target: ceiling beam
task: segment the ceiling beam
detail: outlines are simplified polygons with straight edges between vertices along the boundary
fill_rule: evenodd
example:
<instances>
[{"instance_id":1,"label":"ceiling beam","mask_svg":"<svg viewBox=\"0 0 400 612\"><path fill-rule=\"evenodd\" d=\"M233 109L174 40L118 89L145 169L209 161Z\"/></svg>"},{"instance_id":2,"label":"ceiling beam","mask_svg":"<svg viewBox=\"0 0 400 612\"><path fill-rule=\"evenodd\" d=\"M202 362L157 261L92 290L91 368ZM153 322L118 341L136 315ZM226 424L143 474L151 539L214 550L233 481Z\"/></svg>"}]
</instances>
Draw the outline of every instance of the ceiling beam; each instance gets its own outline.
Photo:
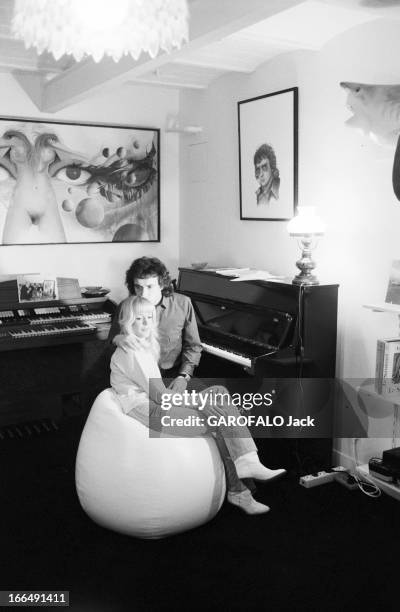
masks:
<instances>
[{"instance_id":1,"label":"ceiling beam","mask_svg":"<svg viewBox=\"0 0 400 612\"><path fill-rule=\"evenodd\" d=\"M190 40L184 47L169 54L164 53L153 59L143 52L136 62L130 56L122 58L118 63L107 57L97 64L90 59L82 61L61 75L55 77L43 86L42 104L41 111L48 112L56 112L91 96L105 91L106 88L114 88L129 80L133 80L174 60L184 60L186 54L223 38L255 23L302 3L301 0L195 0L190 5Z\"/></svg>"},{"instance_id":2,"label":"ceiling beam","mask_svg":"<svg viewBox=\"0 0 400 612\"><path fill-rule=\"evenodd\" d=\"M209 61L202 59L188 58L183 60L178 59L174 61L174 64L181 65L194 66L202 68L209 68L215 70L220 70L230 72L246 73L250 73L254 71L253 69L243 65L239 65L239 62L230 62L223 60L218 59L214 61L210 59Z\"/></svg>"},{"instance_id":3,"label":"ceiling beam","mask_svg":"<svg viewBox=\"0 0 400 612\"><path fill-rule=\"evenodd\" d=\"M125 84L130 85L141 85L143 84L157 86L169 87L182 89L182 88L203 90L207 88L207 84L201 84L197 82L182 81L169 79L164 77L158 77L154 76L153 79L150 75L148 76L139 77L134 81L130 81Z\"/></svg>"},{"instance_id":4,"label":"ceiling beam","mask_svg":"<svg viewBox=\"0 0 400 612\"><path fill-rule=\"evenodd\" d=\"M43 74L31 72L26 72L18 70L13 73L14 78L20 86L29 97L39 110L42 106L42 96L44 88L45 80Z\"/></svg>"}]
</instances>

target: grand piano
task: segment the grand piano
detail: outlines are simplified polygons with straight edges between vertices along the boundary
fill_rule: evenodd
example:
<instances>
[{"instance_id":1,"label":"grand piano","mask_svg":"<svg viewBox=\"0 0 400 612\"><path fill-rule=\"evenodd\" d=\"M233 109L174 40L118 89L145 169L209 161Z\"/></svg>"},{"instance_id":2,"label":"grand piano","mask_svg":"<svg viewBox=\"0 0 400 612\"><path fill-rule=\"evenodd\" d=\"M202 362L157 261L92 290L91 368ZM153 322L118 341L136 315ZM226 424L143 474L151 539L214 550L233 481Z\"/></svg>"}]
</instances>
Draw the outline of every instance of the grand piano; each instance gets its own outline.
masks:
<instances>
[{"instance_id":1,"label":"grand piano","mask_svg":"<svg viewBox=\"0 0 400 612\"><path fill-rule=\"evenodd\" d=\"M18 292L17 279L0 280L0 427L61 417L65 400L71 399L88 404L101 389L108 385L108 372L106 366L106 341L112 317L115 311L115 304L104 297L83 297L76 279L57 278L58 299L21 301Z\"/></svg>"},{"instance_id":2,"label":"grand piano","mask_svg":"<svg viewBox=\"0 0 400 612\"><path fill-rule=\"evenodd\" d=\"M237 281L212 271L181 268L176 290L190 297L196 314L203 351L200 364L195 373L197 377L226 383L232 393L239 390L253 392L272 391L274 395L274 410L276 414L299 416L324 412L324 421L317 433L318 439L311 437L314 433L302 430L298 439L292 431L292 440L260 440L259 446L271 450L271 461L275 461L285 446L282 460L291 463L296 459L298 471L307 473L330 466L332 445L329 430L332 408L336 355L338 284L307 286L292 285L291 281ZM284 433L268 432L269 437L283 437Z\"/></svg>"}]
</instances>

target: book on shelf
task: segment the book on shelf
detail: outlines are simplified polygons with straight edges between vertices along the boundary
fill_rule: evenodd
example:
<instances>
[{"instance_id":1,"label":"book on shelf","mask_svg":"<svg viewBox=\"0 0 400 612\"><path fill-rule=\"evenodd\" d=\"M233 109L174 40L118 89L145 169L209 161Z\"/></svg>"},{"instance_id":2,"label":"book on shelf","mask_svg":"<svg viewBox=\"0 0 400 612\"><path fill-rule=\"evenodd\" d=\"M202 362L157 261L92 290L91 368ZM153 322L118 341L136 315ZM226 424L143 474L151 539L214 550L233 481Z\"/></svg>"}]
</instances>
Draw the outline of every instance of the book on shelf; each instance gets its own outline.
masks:
<instances>
[{"instance_id":1,"label":"book on shelf","mask_svg":"<svg viewBox=\"0 0 400 612\"><path fill-rule=\"evenodd\" d=\"M392 398L398 400L400 397L400 338L390 338L386 339L379 339L377 342L376 367L375 380L375 388L376 392L388 398Z\"/></svg>"},{"instance_id":2,"label":"book on shelf","mask_svg":"<svg viewBox=\"0 0 400 612\"><path fill-rule=\"evenodd\" d=\"M391 267L385 302L389 304L395 304L400 305L400 260L393 260Z\"/></svg>"}]
</instances>

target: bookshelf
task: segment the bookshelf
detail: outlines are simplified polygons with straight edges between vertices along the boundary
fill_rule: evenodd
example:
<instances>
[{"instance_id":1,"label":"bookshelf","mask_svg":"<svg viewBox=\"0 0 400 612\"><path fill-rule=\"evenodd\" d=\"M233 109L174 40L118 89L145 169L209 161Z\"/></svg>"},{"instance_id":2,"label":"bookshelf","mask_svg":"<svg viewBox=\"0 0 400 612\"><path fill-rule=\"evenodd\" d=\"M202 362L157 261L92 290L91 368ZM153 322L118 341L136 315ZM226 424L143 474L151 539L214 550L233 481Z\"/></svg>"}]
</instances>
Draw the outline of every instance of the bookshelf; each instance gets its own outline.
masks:
<instances>
[{"instance_id":1,"label":"bookshelf","mask_svg":"<svg viewBox=\"0 0 400 612\"><path fill-rule=\"evenodd\" d=\"M379 381L383 376L388 382L391 378L391 374L388 375L388 371L390 372L393 366L393 359L395 356L394 350L398 356L398 346L400 343L400 339L390 338L384 340L378 341L377 350L375 378L378 386L376 391L377 395L383 395L396 406L400 405L400 390L398 385L390 383L385 383L391 389L384 389L385 381L379 389ZM400 335L400 304L385 303L375 303L363 304L363 307L374 312L387 313L398 315L399 327L398 337ZM397 342L396 349L388 343ZM380 346L383 342L386 346ZM393 397L390 397L390 393L393 393Z\"/></svg>"},{"instance_id":2,"label":"bookshelf","mask_svg":"<svg viewBox=\"0 0 400 612\"><path fill-rule=\"evenodd\" d=\"M363 392L371 398L375 397L380 400L379 407L381 410L384 405L387 410L382 410L382 413L390 413L393 409L393 430L392 434L394 443L397 432L397 427L399 416L399 409L400 401L399 396L395 397L386 396L386 393L378 393L374 385L366 385L363 389L359 388L358 393ZM357 474L361 477L368 479L375 484L385 493L400 501L400 487L398 484L390 483L370 475L368 464L364 464L356 467ZM383 303L377 304L364 304L363 307L376 312L391 313L397 315L400 323L400 304Z\"/></svg>"}]
</instances>

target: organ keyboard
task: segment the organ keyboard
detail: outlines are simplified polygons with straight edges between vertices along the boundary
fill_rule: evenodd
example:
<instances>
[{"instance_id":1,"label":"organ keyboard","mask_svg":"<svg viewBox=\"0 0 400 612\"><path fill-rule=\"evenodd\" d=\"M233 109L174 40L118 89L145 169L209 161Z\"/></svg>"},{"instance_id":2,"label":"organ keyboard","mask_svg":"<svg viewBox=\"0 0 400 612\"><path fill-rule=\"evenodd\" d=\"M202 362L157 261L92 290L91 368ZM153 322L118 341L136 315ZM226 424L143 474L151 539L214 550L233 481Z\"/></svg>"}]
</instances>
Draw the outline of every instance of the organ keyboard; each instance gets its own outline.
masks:
<instances>
[{"instance_id":1,"label":"organ keyboard","mask_svg":"<svg viewBox=\"0 0 400 612\"><path fill-rule=\"evenodd\" d=\"M72 301L76 303L65 303L44 307L34 303L23 308L14 304L7 304L5 309L0 311L0 351L4 351L57 344L90 340L90 338L101 338L106 339L114 308L112 303L104 298L90 299L81 298ZM0 295L0 309L2 307Z\"/></svg>"}]
</instances>

